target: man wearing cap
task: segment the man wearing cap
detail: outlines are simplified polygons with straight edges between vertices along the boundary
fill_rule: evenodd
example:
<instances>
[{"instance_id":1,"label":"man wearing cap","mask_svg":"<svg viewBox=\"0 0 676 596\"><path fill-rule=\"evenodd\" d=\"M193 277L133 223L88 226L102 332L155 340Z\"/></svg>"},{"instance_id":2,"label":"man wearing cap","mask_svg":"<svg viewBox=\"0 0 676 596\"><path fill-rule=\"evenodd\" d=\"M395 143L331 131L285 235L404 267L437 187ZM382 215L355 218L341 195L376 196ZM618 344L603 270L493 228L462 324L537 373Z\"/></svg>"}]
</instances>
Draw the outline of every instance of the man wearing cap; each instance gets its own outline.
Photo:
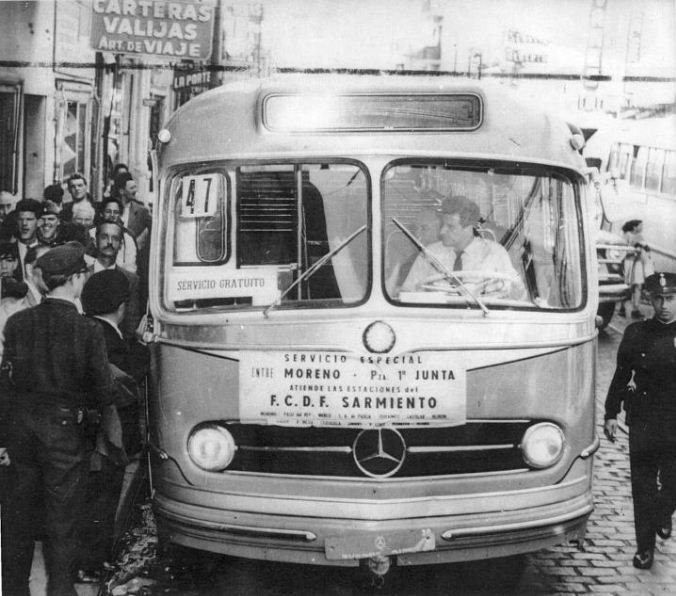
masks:
<instances>
[{"instance_id":1,"label":"man wearing cap","mask_svg":"<svg viewBox=\"0 0 676 596\"><path fill-rule=\"evenodd\" d=\"M73 578L76 550L75 535L88 463L84 427L86 408L100 408L107 435L115 444L119 444L120 428L112 402L112 382L102 330L96 323L79 314L74 302L80 297L86 278L86 266L83 245L73 242L51 249L36 261L49 292L41 304L16 313L10 317L5 328L4 352L0 369L0 463L12 471L12 483L3 505L2 558L3 588L7 594L29 594L28 584L33 553L36 520L41 520L39 499L43 498L45 538L43 544L46 566L48 595L74 595Z\"/></svg>"},{"instance_id":2,"label":"man wearing cap","mask_svg":"<svg viewBox=\"0 0 676 596\"><path fill-rule=\"evenodd\" d=\"M51 247L55 246L60 243L59 239L60 233L60 227L61 221L58 207L50 201L45 201L43 204L38 224L37 237L39 243Z\"/></svg>"},{"instance_id":3,"label":"man wearing cap","mask_svg":"<svg viewBox=\"0 0 676 596\"><path fill-rule=\"evenodd\" d=\"M124 478L125 465L130 457L139 452L141 445L141 437L139 421L139 386L147 371L147 349L136 342L131 343L124 339L119 326L124 317L126 305L129 295L129 282L120 270L112 269L93 274L86 283L82 295L82 303L85 313L99 323L104 333L105 342L114 382L113 398L122 426L123 451L112 446L99 434L91 459L86 494L86 504L80 528L80 554L78 558L79 576L82 581L98 581L106 562L112 560L113 552L115 517Z\"/></svg>"},{"instance_id":4,"label":"man wearing cap","mask_svg":"<svg viewBox=\"0 0 676 596\"><path fill-rule=\"evenodd\" d=\"M43 199L45 202L50 201L54 206L58 213L62 212L63 206L63 200L64 192L63 188L60 183L56 183L46 187L43 191Z\"/></svg>"},{"instance_id":5,"label":"man wearing cap","mask_svg":"<svg viewBox=\"0 0 676 596\"><path fill-rule=\"evenodd\" d=\"M462 281L472 281L462 275L462 271L480 272L479 277L485 272L486 279L491 278L491 273L499 274L499 279L505 279L504 285L507 294L517 297L523 293L523 286L506 250L495 241L483 238L476 231L480 218L480 211L478 205L463 195L444 199L440 210L442 225L439 234L440 240L427 247L427 251L443 268L442 272L424 255L418 256L402 287L402 291L419 291L427 284L447 271L456 272Z\"/></svg>"},{"instance_id":6,"label":"man wearing cap","mask_svg":"<svg viewBox=\"0 0 676 596\"><path fill-rule=\"evenodd\" d=\"M645 286L650 295L655 315L651 319L631 324L627 327L618 351L617 367L606 398L604 431L607 438L614 442L618 428L617 417L623 404L626 412L626 421L629 428L629 444L632 490L637 551L633 559L634 568L649 569L653 564L656 535L666 540L672 533L672 517L676 504L676 273L657 273L646 278Z\"/></svg>"}]
</instances>

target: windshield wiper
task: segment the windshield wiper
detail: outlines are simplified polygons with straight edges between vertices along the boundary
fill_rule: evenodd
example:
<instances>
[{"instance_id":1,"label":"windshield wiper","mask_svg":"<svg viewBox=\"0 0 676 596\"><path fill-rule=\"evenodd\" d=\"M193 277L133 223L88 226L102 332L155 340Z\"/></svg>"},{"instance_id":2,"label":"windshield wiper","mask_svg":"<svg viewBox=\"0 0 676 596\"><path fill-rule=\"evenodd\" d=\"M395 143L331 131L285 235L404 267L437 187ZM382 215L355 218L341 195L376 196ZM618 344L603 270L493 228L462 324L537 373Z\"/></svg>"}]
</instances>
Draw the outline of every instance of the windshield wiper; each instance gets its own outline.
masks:
<instances>
[{"instance_id":1,"label":"windshield wiper","mask_svg":"<svg viewBox=\"0 0 676 596\"><path fill-rule=\"evenodd\" d=\"M281 294L277 299L266 307L263 311L263 315L267 318L270 310L279 304L290 291L304 281L308 279L322 266L346 246L355 238L365 230L367 229L367 225L365 224L354 232L325 255L319 259L307 269L292 283Z\"/></svg>"},{"instance_id":2,"label":"windshield wiper","mask_svg":"<svg viewBox=\"0 0 676 596\"><path fill-rule=\"evenodd\" d=\"M392 220L416 246L428 262L443 275L446 279L451 281L456 285L480 307L484 316L488 315L489 310L480 298L468 288L466 284L431 253L426 248L396 217L392 217Z\"/></svg>"}]
</instances>

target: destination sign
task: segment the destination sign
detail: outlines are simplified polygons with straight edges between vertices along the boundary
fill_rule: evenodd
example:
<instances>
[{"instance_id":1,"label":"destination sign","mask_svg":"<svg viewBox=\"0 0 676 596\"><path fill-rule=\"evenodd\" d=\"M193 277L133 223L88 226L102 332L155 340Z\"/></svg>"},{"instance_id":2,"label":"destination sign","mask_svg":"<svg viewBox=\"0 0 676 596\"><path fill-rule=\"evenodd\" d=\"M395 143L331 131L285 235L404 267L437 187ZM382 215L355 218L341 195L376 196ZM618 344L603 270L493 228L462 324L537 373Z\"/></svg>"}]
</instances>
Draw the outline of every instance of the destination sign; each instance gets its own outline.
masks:
<instances>
[{"instance_id":1,"label":"destination sign","mask_svg":"<svg viewBox=\"0 0 676 596\"><path fill-rule=\"evenodd\" d=\"M358 355L330 352L241 352L239 373L239 397L240 418L243 422L309 426L346 426L421 425L449 426L463 424L466 419L466 371L456 354L429 352L395 356L373 355Z\"/></svg>"},{"instance_id":2,"label":"destination sign","mask_svg":"<svg viewBox=\"0 0 676 596\"><path fill-rule=\"evenodd\" d=\"M169 300L176 301L221 298L244 297L252 297L252 305L267 305L275 301L280 295L277 280L277 272L271 269L255 269L237 270L221 268L209 270L202 268L189 268L170 271L167 280L167 296Z\"/></svg>"}]
</instances>

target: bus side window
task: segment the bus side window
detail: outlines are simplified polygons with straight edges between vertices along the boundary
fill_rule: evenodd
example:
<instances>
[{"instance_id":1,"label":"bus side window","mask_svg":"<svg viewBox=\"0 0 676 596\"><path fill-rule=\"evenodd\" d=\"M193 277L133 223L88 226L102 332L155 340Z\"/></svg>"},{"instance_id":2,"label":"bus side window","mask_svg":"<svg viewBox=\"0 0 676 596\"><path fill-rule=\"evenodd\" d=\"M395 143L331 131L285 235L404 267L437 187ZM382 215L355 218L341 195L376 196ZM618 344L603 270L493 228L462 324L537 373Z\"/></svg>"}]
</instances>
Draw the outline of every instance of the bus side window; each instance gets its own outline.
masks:
<instances>
[{"instance_id":1,"label":"bus side window","mask_svg":"<svg viewBox=\"0 0 676 596\"><path fill-rule=\"evenodd\" d=\"M666 151L665 160L663 168L661 192L672 196L676 196L676 151Z\"/></svg>"},{"instance_id":2,"label":"bus side window","mask_svg":"<svg viewBox=\"0 0 676 596\"><path fill-rule=\"evenodd\" d=\"M631 165L629 185L637 189L643 189L645 172L647 163L648 148L635 146L633 159Z\"/></svg>"},{"instance_id":3,"label":"bus side window","mask_svg":"<svg viewBox=\"0 0 676 596\"><path fill-rule=\"evenodd\" d=\"M664 160L664 149L650 148L648 156L648 160L646 169L645 186L646 190L657 192L659 191L662 168Z\"/></svg>"}]
</instances>

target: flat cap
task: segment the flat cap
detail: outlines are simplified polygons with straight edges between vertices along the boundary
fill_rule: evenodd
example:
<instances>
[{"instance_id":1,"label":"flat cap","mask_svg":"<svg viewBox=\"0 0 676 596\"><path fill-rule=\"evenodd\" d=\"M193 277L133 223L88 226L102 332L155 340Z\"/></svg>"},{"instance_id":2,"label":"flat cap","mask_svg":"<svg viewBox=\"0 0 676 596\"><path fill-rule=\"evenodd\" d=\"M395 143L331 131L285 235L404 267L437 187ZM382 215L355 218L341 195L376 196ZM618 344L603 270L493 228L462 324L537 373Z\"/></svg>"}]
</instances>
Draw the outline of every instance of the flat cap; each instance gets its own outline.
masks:
<instances>
[{"instance_id":1,"label":"flat cap","mask_svg":"<svg viewBox=\"0 0 676 596\"><path fill-rule=\"evenodd\" d=\"M42 272L45 276L62 275L68 276L80 271L86 269L87 265L84 259L85 249L83 245L78 242L72 241L51 249L36 260L36 265Z\"/></svg>"},{"instance_id":2,"label":"flat cap","mask_svg":"<svg viewBox=\"0 0 676 596\"><path fill-rule=\"evenodd\" d=\"M117 269L111 269L98 272L91 276L87 281L84 287L81 297L83 308L86 314L91 315L99 315L113 312L124 302L128 299L130 294L129 283L126 276Z\"/></svg>"},{"instance_id":3,"label":"flat cap","mask_svg":"<svg viewBox=\"0 0 676 596\"><path fill-rule=\"evenodd\" d=\"M659 295L672 294L676 293L676 273L660 272L662 273L656 273L651 275L646 278L644 286L647 291L652 294Z\"/></svg>"}]
</instances>

